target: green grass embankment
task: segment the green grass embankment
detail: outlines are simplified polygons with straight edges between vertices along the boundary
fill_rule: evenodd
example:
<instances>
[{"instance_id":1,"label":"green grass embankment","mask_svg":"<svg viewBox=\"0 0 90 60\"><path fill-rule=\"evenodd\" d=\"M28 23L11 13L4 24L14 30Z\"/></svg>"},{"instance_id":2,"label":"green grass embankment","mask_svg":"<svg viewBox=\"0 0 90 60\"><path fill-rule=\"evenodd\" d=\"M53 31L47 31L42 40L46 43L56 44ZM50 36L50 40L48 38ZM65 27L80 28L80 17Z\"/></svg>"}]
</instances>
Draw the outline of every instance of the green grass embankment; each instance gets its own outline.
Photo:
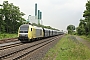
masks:
<instances>
[{"instance_id":1,"label":"green grass embankment","mask_svg":"<svg viewBox=\"0 0 90 60\"><path fill-rule=\"evenodd\" d=\"M3 33L5 34L0 34L0 41L2 39L9 38L13 38L17 37L17 34L13 34Z\"/></svg>"},{"instance_id":2,"label":"green grass embankment","mask_svg":"<svg viewBox=\"0 0 90 60\"><path fill-rule=\"evenodd\" d=\"M48 52L43 59L44 60L90 60L90 50L85 46L77 41L75 37L68 35L64 36L55 46L56 47L51 48L49 52L48 50Z\"/></svg>"},{"instance_id":3,"label":"green grass embankment","mask_svg":"<svg viewBox=\"0 0 90 60\"><path fill-rule=\"evenodd\" d=\"M83 35L81 36L80 37L86 40L90 41L90 35L88 36Z\"/></svg>"}]
</instances>

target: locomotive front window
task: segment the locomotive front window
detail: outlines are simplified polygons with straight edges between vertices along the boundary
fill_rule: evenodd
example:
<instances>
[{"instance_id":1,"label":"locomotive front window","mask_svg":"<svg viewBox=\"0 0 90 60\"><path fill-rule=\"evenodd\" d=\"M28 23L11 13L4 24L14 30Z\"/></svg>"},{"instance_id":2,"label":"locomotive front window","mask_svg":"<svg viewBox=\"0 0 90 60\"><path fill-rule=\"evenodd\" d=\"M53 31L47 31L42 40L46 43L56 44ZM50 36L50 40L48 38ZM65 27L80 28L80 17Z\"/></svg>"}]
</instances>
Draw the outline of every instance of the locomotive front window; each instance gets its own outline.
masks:
<instances>
[{"instance_id":1,"label":"locomotive front window","mask_svg":"<svg viewBox=\"0 0 90 60\"><path fill-rule=\"evenodd\" d=\"M25 25L23 26L22 27L21 25L20 30L27 30L28 31L29 26Z\"/></svg>"},{"instance_id":2,"label":"locomotive front window","mask_svg":"<svg viewBox=\"0 0 90 60\"><path fill-rule=\"evenodd\" d=\"M20 30L28 30L28 28L20 28Z\"/></svg>"}]
</instances>

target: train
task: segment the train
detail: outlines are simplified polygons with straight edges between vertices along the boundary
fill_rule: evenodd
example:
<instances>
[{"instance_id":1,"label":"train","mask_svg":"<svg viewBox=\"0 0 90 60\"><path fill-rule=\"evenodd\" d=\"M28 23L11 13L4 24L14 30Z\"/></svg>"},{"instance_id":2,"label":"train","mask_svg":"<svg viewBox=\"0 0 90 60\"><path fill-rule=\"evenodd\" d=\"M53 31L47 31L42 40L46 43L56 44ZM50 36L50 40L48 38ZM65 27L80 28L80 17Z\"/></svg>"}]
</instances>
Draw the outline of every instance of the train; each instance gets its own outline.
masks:
<instances>
[{"instance_id":1,"label":"train","mask_svg":"<svg viewBox=\"0 0 90 60\"><path fill-rule=\"evenodd\" d=\"M34 26L30 24L24 24L20 26L18 30L18 40L20 40L22 42L27 42L39 39L44 38L50 37L58 35L60 35L64 34L64 33L57 30L54 30L40 27Z\"/></svg>"}]
</instances>

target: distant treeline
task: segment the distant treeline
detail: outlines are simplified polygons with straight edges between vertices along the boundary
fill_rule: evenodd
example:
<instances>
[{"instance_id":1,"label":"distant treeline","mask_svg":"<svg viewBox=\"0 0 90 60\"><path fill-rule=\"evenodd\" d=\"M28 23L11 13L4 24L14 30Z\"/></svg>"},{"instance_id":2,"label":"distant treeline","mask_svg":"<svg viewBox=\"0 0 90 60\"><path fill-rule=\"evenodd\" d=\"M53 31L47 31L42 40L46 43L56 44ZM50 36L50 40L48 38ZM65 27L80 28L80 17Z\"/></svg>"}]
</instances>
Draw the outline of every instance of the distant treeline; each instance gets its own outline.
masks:
<instances>
[{"instance_id":1,"label":"distant treeline","mask_svg":"<svg viewBox=\"0 0 90 60\"><path fill-rule=\"evenodd\" d=\"M0 33L17 33L19 26L25 23L29 23L30 22L25 22L27 21L23 18L21 17L25 15L23 12L20 12L20 8L17 6L13 5L13 3L8 3L8 1L3 1L3 4L0 4ZM58 29L53 28L49 26L46 26L38 24L33 23L32 25L39 26L40 27L47 28L51 29L58 30Z\"/></svg>"}]
</instances>

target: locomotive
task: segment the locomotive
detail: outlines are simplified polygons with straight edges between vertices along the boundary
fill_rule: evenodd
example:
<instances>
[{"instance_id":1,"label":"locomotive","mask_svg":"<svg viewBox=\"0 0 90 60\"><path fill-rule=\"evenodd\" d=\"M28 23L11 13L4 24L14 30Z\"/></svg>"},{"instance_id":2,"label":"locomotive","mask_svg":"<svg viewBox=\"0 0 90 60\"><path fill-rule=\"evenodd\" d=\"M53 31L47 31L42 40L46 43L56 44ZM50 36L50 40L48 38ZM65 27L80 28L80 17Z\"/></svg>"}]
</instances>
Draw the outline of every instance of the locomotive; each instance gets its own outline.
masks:
<instances>
[{"instance_id":1,"label":"locomotive","mask_svg":"<svg viewBox=\"0 0 90 60\"><path fill-rule=\"evenodd\" d=\"M62 35L64 33L57 30L54 30L40 27L29 25L31 24L24 24L20 26L18 30L18 40L20 40L22 42L27 42L38 39L43 38L45 38L58 35Z\"/></svg>"}]
</instances>

